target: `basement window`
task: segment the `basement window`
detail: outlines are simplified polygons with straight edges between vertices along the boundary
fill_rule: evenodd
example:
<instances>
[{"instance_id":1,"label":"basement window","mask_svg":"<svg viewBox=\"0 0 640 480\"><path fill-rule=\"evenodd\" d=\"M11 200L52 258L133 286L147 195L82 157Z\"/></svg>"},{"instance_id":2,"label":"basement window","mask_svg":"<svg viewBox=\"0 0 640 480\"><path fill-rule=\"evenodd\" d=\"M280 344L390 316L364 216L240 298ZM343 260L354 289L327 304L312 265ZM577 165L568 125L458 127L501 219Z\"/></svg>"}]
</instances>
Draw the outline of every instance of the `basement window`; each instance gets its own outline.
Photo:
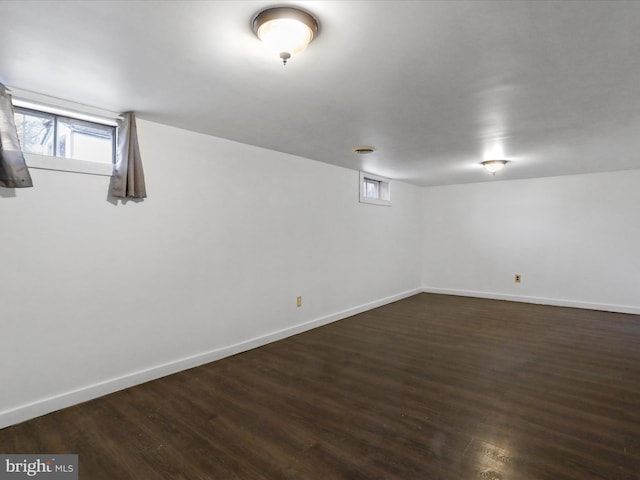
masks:
<instances>
[{"instance_id":1,"label":"basement window","mask_svg":"<svg viewBox=\"0 0 640 480\"><path fill-rule=\"evenodd\" d=\"M72 112L44 108L40 110L37 105L30 104L28 108L18 105L14 106L14 117L20 144L29 167L103 175L111 175L115 161L116 143L116 124L106 119L103 122L79 118L83 115L74 116Z\"/></svg>"},{"instance_id":2,"label":"basement window","mask_svg":"<svg viewBox=\"0 0 640 480\"><path fill-rule=\"evenodd\" d=\"M390 180L387 178L363 172L360 172L360 202L378 205L391 206Z\"/></svg>"}]
</instances>

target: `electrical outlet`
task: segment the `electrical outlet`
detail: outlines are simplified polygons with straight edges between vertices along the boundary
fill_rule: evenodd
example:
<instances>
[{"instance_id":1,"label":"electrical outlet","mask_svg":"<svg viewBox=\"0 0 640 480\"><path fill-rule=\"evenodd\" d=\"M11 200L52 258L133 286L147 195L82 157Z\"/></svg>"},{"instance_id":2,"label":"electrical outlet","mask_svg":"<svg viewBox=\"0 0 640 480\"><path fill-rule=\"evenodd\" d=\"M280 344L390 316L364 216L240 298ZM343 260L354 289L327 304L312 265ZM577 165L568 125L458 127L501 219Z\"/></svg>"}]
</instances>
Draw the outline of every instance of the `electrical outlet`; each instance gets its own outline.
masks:
<instances>
[{"instance_id":1,"label":"electrical outlet","mask_svg":"<svg viewBox=\"0 0 640 480\"><path fill-rule=\"evenodd\" d=\"M301 307L302 305L302 297L300 296L298 296L296 300L296 303L297 307Z\"/></svg>"},{"instance_id":2,"label":"electrical outlet","mask_svg":"<svg viewBox=\"0 0 640 480\"><path fill-rule=\"evenodd\" d=\"M514 282L517 283L521 283L522 278L521 274L515 274L514 277Z\"/></svg>"}]
</instances>

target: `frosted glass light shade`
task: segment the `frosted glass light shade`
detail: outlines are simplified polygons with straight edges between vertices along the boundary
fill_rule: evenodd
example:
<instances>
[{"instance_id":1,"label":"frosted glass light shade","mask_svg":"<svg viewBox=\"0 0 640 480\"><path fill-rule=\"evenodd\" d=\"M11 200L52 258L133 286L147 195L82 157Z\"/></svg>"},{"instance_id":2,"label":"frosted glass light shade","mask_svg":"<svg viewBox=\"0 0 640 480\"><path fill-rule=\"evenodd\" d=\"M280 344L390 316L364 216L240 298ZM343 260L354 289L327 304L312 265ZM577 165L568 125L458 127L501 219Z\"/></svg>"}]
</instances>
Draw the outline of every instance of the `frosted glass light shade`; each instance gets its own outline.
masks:
<instances>
[{"instance_id":1,"label":"frosted glass light shade","mask_svg":"<svg viewBox=\"0 0 640 480\"><path fill-rule=\"evenodd\" d=\"M503 169L507 162L506 160L487 160L482 162L482 164L485 168L488 171L495 174L497 172Z\"/></svg>"},{"instance_id":2,"label":"frosted glass light shade","mask_svg":"<svg viewBox=\"0 0 640 480\"><path fill-rule=\"evenodd\" d=\"M313 35L312 31L304 24L293 19L285 18L267 21L258 28L257 36L262 40L266 47L277 53L286 52L292 55L303 51L312 39Z\"/></svg>"},{"instance_id":3,"label":"frosted glass light shade","mask_svg":"<svg viewBox=\"0 0 640 480\"><path fill-rule=\"evenodd\" d=\"M307 12L292 7L279 7L265 10L256 15L253 21L253 30L267 48L280 56L285 64L292 55L302 52L313 39L318 30L317 21Z\"/></svg>"}]
</instances>

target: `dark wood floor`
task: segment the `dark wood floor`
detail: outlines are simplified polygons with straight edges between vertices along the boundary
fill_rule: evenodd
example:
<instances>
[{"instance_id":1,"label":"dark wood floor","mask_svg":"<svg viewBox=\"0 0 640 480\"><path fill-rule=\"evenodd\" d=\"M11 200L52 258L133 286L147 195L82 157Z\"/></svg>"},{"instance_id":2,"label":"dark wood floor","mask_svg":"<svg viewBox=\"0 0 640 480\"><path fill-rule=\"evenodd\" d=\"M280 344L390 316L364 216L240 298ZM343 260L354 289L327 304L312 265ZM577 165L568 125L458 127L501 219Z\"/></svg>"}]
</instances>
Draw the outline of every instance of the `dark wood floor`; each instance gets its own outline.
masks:
<instances>
[{"instance_id":1,"label":"dark wood floor","mask_svg":"<svg viewBox=\"0 0 640 480\"><path fill-rule=\"evenodd\" d=\"M0 431L0 453L79 453L81 480L170 479L260 480L305 479L401 479L405 480L534 479L640 479L640 316L439 295L421 294L258 349L148 383Z\"/></svg>"}]
</instances>

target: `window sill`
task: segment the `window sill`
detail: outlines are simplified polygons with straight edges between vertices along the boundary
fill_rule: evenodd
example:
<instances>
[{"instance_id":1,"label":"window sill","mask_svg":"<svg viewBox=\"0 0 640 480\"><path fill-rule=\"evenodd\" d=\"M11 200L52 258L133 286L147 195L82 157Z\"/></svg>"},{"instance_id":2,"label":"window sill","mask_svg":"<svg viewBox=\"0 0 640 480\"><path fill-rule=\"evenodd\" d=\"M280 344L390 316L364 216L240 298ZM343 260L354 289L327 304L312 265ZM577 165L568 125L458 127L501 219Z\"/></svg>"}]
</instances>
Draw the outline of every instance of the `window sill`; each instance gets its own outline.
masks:
<instances>
[{"instance_id":1,"label":"window sill","mask_svg":"<svg viewBox=\"0 0 640 480\"><path fill-rule=\"evenodd\" d=\"M391 201L389 200L380 199L361 196L360 199L360 203L364 203L369 204L384 206L391 206Z\"/></svg>"},{"instance_id":2,"label":"window sill","mask_svg":"<svg viewBox=\"0 0 640 480\"><path fill-rule=\"evenodd\" d=\"M109 163L103 163L81 160L26 153L24 155L28 167L31 168L70 172L106 176L111 176L113 171L113 165Z\"/></svg>"}]
</instances>

